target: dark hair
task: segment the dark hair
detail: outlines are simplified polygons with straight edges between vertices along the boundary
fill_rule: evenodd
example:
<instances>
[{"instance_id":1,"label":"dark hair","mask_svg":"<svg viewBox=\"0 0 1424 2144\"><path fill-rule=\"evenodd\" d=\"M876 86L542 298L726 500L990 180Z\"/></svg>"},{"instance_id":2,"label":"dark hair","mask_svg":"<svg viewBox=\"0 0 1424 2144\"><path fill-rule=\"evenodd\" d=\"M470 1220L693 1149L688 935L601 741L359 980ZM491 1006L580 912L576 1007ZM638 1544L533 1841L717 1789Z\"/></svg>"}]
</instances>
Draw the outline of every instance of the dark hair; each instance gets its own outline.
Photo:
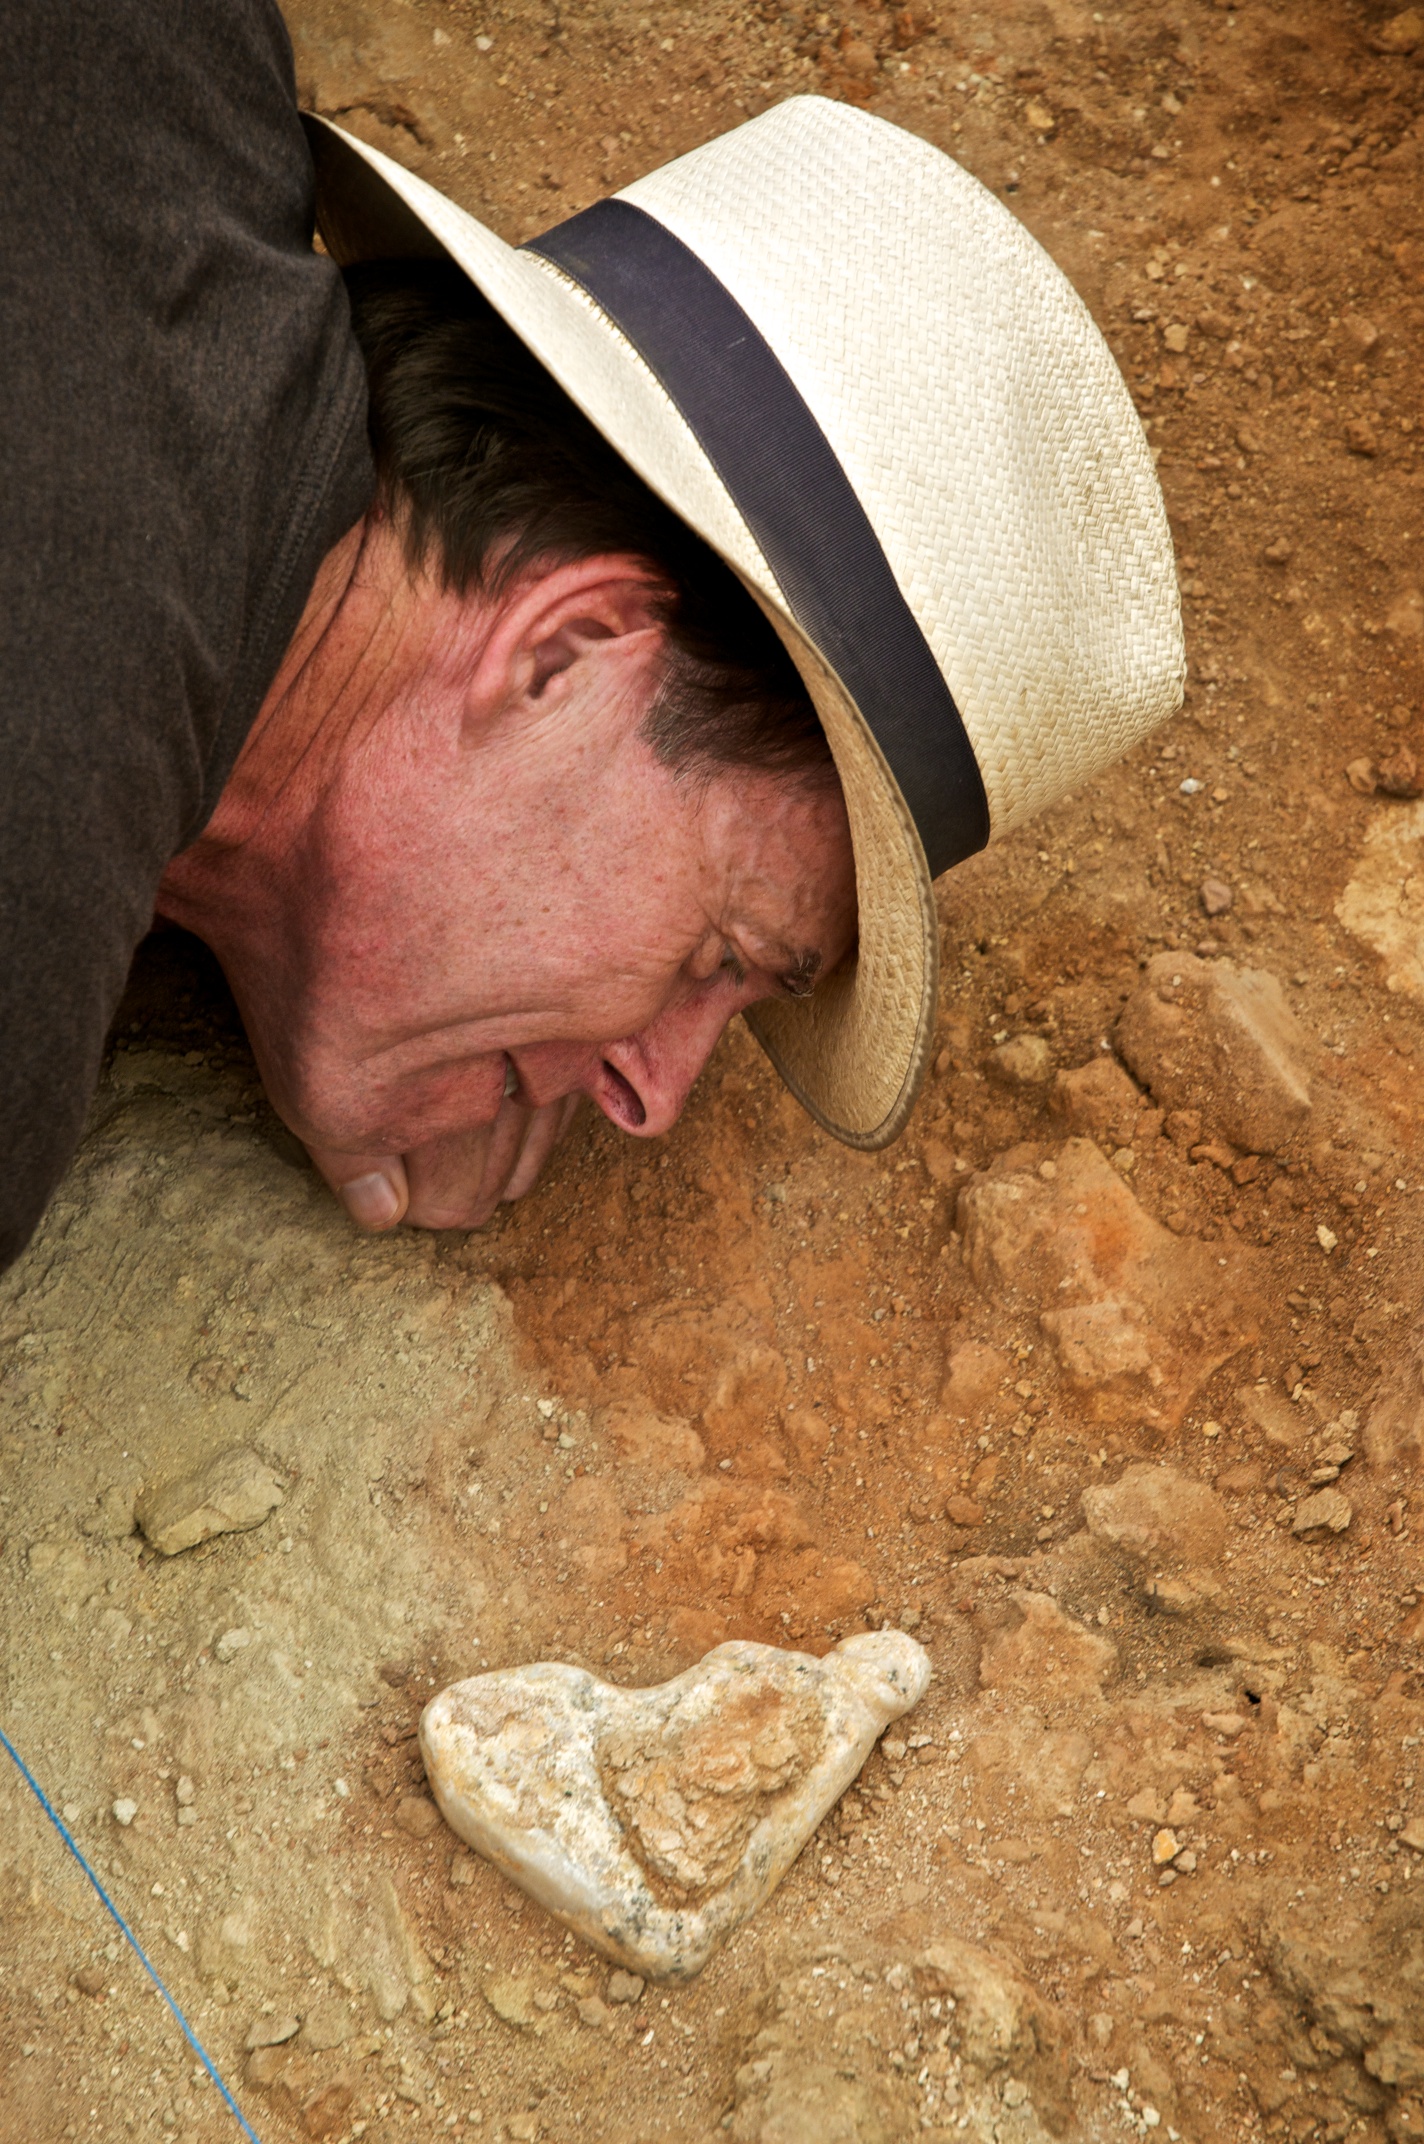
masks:
<instances>
[{"instance_id":1,"label":"dark hair","mask_svg":"<svg viewBox=\"0 0 1424 2144\"><path fill-rule=\"evenodd\" d=\"M345 270L354 326L369 374L371 435L381 501L403 525L411 564L434 561L448 586L496 594L528 568L612 552L647 560L662 590L657 606L667 639L663 680L642 732L662 760L679 772L738 767L833 782L834 764L806 688L773 629L731 570L635 475L458 268L442 262L402 261L358 265Z\"/></svg>"}]
</instances>

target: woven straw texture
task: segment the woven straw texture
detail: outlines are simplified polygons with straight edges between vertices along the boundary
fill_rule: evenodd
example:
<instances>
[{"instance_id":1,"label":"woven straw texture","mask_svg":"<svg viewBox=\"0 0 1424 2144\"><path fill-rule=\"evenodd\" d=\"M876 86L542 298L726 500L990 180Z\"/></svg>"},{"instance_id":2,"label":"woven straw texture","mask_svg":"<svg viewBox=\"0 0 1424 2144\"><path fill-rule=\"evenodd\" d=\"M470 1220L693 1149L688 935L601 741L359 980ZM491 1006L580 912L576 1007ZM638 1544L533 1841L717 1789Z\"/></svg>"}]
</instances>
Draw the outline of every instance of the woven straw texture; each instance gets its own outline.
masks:
<instances>
[{"instance_id":1,"label":"woven straw texture","mask_svg":"<svg viewBox=\"0 0 1424 2144\"><path fill-rule=\"evenodd\" d=\"M1176 577L1162 497L1140 423L1110 351L1070 283L1000 202L942 153L890 124L823 99L795 99L626 188L623 196L662 221L703 258L754 319L796 382L848 472L964 716L988 792L994 834L1002 833L1122 751L1180 703L1182 658Z\"/></svg>"},{"instance_id":2,"label":"woven straw texture","mask_svg":"<svg viewBox=\"0 0 1424 2144\"><path fill-rule=\"evenodd\" d=\"M1165 513L1143 432L1109 351L1069 283L1005 208L947 157L889 124L826 100L797 97L623 190L700 255L747 311L791 375L845 467L961 710L983 777L997 836L1109 761L1180 704L1183 662L1177 589ZM859 958L804 1002L756 1007L749 1021L793 1090L825 1127L855 1146L880 1147L901 1130L922 1080L933 1026L938 934L925 859L897 786L844 686L796 626L768 564L688 426L632 346L584 293L535 255L516 252L422 181L332 128L349 153L318 157L323 229L339 260L391 249L370 179L381 180L472 278L627 461L742 575L780 630L815 698L842 778L855 848L860 929Z\"/></svg>"}]
</instances>

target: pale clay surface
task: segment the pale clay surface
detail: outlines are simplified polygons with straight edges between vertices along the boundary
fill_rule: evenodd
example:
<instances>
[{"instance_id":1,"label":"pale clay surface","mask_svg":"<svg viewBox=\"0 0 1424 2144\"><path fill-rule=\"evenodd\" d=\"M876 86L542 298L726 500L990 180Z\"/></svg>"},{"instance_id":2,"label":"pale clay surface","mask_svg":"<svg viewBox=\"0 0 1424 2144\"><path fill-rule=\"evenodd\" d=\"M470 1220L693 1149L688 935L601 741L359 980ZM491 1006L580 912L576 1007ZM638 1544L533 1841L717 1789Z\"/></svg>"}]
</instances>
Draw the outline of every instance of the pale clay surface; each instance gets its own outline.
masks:
<instances>
[{"instance_id":1,"label":"pale clay surface","mask_svg":"<svg viewBox=\"0 0 1424 2144\"><path fill-rule=\"evenodd\" d=\"M563 1923L615 1961L647 1976L681 1981L698 1973L721 1942L769 1897L825 1814L857 1776L881 1731L917 1703L931 1679L927 1653L907 1634L891 1630L852 1636L823 1658L740 1641L719 1646L692 1669L655 1688L620 1690L575 1667L547 1662L470 1678L441 1692L424 1710L419 1737L427 1771L442 1812L456 1833Z\"/></svg>"}]
</instances>

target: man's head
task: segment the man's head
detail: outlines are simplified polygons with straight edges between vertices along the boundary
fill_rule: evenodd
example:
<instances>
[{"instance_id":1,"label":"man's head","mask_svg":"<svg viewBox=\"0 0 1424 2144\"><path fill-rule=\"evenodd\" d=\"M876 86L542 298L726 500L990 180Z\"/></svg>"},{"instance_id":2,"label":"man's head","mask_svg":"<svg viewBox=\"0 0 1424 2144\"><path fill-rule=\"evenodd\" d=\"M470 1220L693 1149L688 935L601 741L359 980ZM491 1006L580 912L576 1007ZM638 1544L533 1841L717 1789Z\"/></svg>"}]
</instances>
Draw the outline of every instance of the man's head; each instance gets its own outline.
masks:
<instances>
[{"instance_id":1,"label":"man's head","mask_svg":"<svg viewBox=\"0 0 1424 2144\"><path fill-rule=\"evenodd\" d=\"M733 575L641 484L456 271L405 265L352 272L353 317L369 368L379 491L374 514L332 560L210 828L165 881L164 907L214 942L232 979L275 1101L361 1218L469 1226L527 1184L581 1091L630 1132L666 1130L730 1015L765 995L804 992L848 951L855 932L854 873L841 794L819 723L781 644Z\"/></svg>"}]
</instances>

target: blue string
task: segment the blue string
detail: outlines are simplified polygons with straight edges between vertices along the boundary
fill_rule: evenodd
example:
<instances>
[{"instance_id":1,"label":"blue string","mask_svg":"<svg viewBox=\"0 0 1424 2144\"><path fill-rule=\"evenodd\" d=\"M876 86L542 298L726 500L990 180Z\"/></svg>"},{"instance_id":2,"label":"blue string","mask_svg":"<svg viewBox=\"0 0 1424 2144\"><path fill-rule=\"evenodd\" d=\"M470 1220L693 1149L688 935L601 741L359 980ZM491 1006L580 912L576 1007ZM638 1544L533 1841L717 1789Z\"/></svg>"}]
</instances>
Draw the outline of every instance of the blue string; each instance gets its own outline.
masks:
<instances>
[{"instance_id":1,"label":"blue string","mask_svg":"<svg viewBox=\"0 0 1424 2144\"><path fill-rule=\"evenodd\" d=\"M243 2133L254 2144L261 2144L207 2052L189 2025L184 2014L150 1961L136 1937L109 1896L95 1871L5 1732L0 1728L0 1741L71 1853L78 1862L98 1896L161 1995Z\"/></svg>"}]
</instances>

